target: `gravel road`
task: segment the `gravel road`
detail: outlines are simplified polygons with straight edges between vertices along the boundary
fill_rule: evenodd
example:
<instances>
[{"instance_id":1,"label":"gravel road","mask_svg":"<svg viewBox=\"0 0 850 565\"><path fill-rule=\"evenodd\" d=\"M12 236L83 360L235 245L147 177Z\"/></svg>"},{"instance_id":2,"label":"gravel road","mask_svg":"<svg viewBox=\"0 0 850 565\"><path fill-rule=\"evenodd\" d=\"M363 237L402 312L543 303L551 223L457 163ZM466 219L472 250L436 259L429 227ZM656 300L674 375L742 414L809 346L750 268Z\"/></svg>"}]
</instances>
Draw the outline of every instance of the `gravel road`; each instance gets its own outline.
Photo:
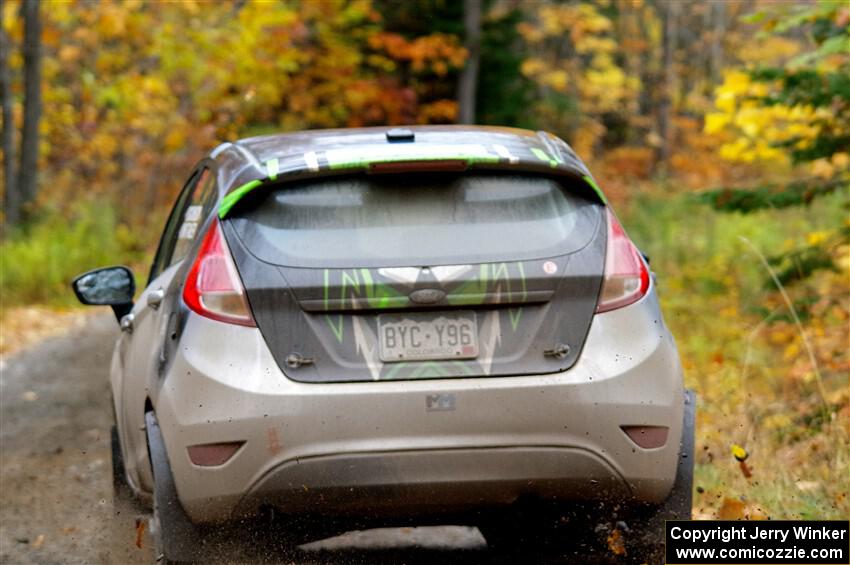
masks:
<instances>
[{"instance_id":1,"label":"gravel road","mask_svg":"<svg viewBox=\"0 0 850 565\"><path fill-rule=\"evenodd\" d=\"M144 537L140 548L136 548L136 517L146 518L137 512L124 512L115 520L112 506L109 431L111 417L107 375L112 345L119 329L111 315L93 316L84 328L73 330L71 334L51 338L3 362L0 372L0 564L154 564L150 538ZM279 557L275 562L300 565L368 563L447 564L516 563L516 556L493 555L476 529L457 525L432 528L402 528L354 532L313 544L296 554ZM522 563L553 563L588 562L581 556L523 556Z\"/></svg>"}]
</instances>

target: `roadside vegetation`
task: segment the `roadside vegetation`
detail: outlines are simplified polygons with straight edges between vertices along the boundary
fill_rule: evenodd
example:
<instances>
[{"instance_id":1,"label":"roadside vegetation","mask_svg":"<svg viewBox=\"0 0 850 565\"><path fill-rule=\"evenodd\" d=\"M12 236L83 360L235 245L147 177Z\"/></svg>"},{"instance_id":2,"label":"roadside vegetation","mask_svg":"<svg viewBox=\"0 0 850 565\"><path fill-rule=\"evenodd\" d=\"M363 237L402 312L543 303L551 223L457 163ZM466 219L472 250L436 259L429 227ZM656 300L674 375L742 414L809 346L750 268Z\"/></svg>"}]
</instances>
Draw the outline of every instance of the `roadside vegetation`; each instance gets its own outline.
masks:
<instances>
[{"instance_id":1,"label":"roadside vegetation","mask_svg":"<svg viewBox=\"0 0 850 565\"><path fill-rule=\"evenodd\" d=\"M622 214L632 236L649 257L658 279L658 290L667 322L676 337L689 386L697 391L698 405L694 509L697 516L706 517L791 519L842 518L850 515L850 429L850 402L847 305L850 300L850 246L844 244L837 252L836 266L786 287L803 325L799 329L758 256L807 245L829 221L841 222L847 215L848 194L830 196L808 208L731 215L719 214L696 203L688 196L671 197L655 194L638 197ZM731 445L741 445L750 454L746 461L752 476L747 478L731 451ZM811 344L817 364L809 361L802 331Z\"/></svg>"},{"instance_id":2,"label":"roadside vegetation","mask_svg":"<svg viewBox=\"0 0 850 565\"><path fill-rule=\"evenodd\" d=\"M193 163L218 142L267 132L311 128L414 123L453 123L468 115L478 122L549 130L568 140L591 167L632 237L651 258L666 319L678 341L688 385L699 394L695 511L698 517L753 518L846 518L850 512L850 138L850 11L841 1L616 2L605 0L574 2L445 2L381 0L298 2L53 3L25 13L40 16L39 42L27 37L23 7L33 0L3 2L4 220L0 254L0 311L5 343L35 323L31 308L69 309L75 302L67 283L78 273L98 265L129 264L142 282L168 207ZM39 49L41 65L37 190L14 169L31 158L24 126L28 96L26 47ZM748 453L743 465L732 454L733 445ZM480 6L480 22L463 14Z\"/></svg>"}]
</instances>

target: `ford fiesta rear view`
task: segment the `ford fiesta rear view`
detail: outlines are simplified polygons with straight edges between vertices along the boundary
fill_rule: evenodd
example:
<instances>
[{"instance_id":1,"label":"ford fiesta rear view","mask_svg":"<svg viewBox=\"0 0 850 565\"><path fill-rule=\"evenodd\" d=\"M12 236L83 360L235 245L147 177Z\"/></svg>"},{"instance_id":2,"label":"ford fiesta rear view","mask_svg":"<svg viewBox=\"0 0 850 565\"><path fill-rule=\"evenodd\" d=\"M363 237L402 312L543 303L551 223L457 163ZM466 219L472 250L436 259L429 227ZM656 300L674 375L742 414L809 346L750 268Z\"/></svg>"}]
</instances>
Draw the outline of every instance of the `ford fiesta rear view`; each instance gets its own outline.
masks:
<instances>
[{"instance_id":1,"label":"ford fiesta rear view","mask_svg":"<svg viewBox=\"0 0 850 565\"><path fill-rule=\"evenodd\" d=\"M277 530L291 545L360 526L450 523L478 526L492 548L561 543L586 532L588 540L622 528L628 555L643 562L659 559L664 519L690 517L694 405L684 388L676 346L663 321L647 261L626 234L588 170L567 144L548 133L494 127L424 127L310 131L260 137L222 144L196 166L180 194L165 227L146 286L134 302L134 276L124 266L99 269L80 276L73 285L81 302L112 305L122 329L112 361L111 382L115 411L113 453L116 489L153 504L152 530L161 561L207 561L218 529L244 520L298 525Z\"/></svg>"}]
</instances>

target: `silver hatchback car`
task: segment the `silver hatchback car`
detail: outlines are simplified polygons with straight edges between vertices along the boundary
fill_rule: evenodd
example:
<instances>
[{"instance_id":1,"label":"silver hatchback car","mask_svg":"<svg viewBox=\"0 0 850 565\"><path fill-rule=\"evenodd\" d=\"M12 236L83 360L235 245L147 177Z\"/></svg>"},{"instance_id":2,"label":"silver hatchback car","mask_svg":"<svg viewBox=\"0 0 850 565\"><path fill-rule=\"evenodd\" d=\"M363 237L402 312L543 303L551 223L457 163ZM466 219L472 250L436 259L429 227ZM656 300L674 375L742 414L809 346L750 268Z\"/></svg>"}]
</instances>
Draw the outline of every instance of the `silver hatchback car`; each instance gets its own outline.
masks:
<instances>
[{"instance_id":1,"label":"silver hatchback car","mask_svg":"<svg viewBox=\"0 0 850 565\"><path fill-rule=\"evenodd\" d=\"M156 549L165 562L203 560L218 526L246 520L300 520L311 528L282 528L292 543L352 527L415 523L466 523L479 527L490 545L545 542L622 527L629 553L643 561L659 555L664 518L690 518L694 403L684 389L676 345L662 318L647 261L628 238L584 164L567 144L549 133L492 127L424 127L310 131L260 137L220 145L193 171L168 218L146 286L134 304L134 275L124 267L102 268L79 276L72 285L82 303L112 305L123 331L115 347L110 376L115 410L113 453L116 486L152 504Z\"/></svg>"}]
</instances>

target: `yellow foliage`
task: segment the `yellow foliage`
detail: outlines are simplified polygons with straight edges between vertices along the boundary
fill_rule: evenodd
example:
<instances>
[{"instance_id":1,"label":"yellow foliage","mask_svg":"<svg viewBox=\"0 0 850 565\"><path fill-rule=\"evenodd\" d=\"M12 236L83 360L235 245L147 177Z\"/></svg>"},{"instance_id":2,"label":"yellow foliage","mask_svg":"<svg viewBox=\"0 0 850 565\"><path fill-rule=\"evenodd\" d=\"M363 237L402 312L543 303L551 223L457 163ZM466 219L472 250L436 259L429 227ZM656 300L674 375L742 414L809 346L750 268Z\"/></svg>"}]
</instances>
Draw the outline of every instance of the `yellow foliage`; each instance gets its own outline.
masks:
<instances>
[{"instance_id":1,"label":"yellow foliage","mask_svg":"<svg viewBox=\"0 0 850 565\"><path fill-rule=\"evenodd\" d=\"M746 60L754 64L771 65L780 65L799 53L801 48L800 42L786 37L771 35L766 37L761 35L757 37L750 37L741 47L741 52L745 54Z\"/></svg>"},{"instance_id":2,"label":"yellow foliage","mask_svg":"<svg viewBox=\"0 0 850 565\"><path fill-rule=\"evenodd\" d=\"M830 163L830 159L823 158L815 160L811 163L812 167L812 175L825 179L829 179L833 176L835 169Z\"/></svg>"},{"instance_id":3,"label":"yellow foliage","mask_svg":"<svg viewBox=\"0 0 850 565\"><path fill-rule=\"evenodd\" d=\"M565 118L563 111L542 102L536 107L537 119L551 130L563 135L569 135L574 146L582 155L592 155L594 145L606 131L601 122L602 114L637 107L637 97L641 87L640 76L628 76L615 56L622 52L613 21L603 12L604 6L598 3L556 3L540 2L528 4L524 10L529 19L517 25L517 30L526 42L533 47L532 55L521 63L521 72L543 90L574 100L580 110L581 118ZM569 42L571 49L564 49L565 42Z\"/></svg>"},{"instance_id":4,"label":"yellow foliage","mask_svg":"<svg viewBox=\"0 0 850 565\"><path fill-rule=\"evenodd\" d=\"M786 347L783 353L783 358L787 361L795 359L799 355L800 351L800 347L795 341Z\"/></svg>"},{"instance_id":5,"label":"yellow foliage","mask_svg":"<svg viewBox=\"0 0 850 565\"><path fill-rule=\"evenodd\" d=\"M789 163L789 150L801 150L809 148L822 133L823 125L835 120L834 112L826 106L817 108L804 104L786 104L778 103L764 104L760 101L769 96L778 85L770 82L753 81L746 72L735 70L724 73L724 82L715 91L715 111L705 115L704 132L710 134L730 133L733 137L721 146L720 153L723 158L731 161ZM845 152L839 152L832 159L826 158L813 161L811 165L811 174L827 179L832 177L836 172L847 168L850 159Z\"/></svg>"},{"instance_id":6,"label":"yellow foliage","mask_svg":"<svg viewBox=\"0 0 850 565\"><path fill-rule=\"evenodd\" d=\"M732 122L732 118L728 112L716 112L705 115L705 132L709 134L714 134L721 131Z\"/></svg>"},{"instance_id":7,"label":"yellow foliage","mask_svg":"<svg viewBox=\"0 0 850 565\"><path fill-rule=\"evenodd\" d=\"M836 169L845 169L850 168L850 155L845 152L839 152L833 154L831 158L832 164Z\"/></svg>"},{"instance_id":8,"label":"yellow foliage","mask_svg":"<svg viewBox=\"0 0 850 565\"><path fill-rule=\"evenodd\" d=\"M829 235L829 233L825 231L815 231L807 234L806 239L808 245L813 246L818 245L826 241Z\"/></svg>"},{"instance_id":9,"label":"yellow foliage","mask_svg":"<svg viewBox=\"0 0 850 565\"><path fill-rule=\"evenodd\" d=\"M724 82L717 90L718 95L729 94L736 97L747 93L751 84L750 76L746 73L738 70L731 70L724 73Z\"/></svg>"}]
</instances>

